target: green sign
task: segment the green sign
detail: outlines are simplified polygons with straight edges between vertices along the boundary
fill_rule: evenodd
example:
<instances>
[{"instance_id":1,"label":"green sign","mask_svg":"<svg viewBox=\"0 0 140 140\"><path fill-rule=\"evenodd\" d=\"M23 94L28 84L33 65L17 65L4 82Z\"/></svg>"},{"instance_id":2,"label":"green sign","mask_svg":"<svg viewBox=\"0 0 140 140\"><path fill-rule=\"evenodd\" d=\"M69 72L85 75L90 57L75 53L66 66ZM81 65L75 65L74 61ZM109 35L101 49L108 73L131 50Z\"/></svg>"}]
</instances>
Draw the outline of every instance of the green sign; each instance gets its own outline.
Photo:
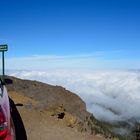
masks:
<instances>
[{"instance_id":1,"label":"green sign","mask_svg":"<svg viewBox=\"0 0 140 140\"><path fill-rule=\"evenodd\" d=\"M9 50L8 49L8 45L6 44L2 44L4 45L0 45L0 52L5 51Z\"/></svg>"}]
</instances>

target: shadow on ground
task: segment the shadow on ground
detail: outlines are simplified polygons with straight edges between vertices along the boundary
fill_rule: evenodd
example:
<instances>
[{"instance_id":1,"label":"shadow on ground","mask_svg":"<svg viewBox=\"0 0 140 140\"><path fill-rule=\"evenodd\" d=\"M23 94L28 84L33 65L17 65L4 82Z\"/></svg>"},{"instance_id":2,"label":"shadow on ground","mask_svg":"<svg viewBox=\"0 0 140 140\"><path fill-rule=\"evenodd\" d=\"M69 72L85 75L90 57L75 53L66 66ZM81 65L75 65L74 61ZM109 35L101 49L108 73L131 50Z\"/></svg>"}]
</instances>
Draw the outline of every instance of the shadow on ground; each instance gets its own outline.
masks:
<instances>
[{"instance_id":1,"label":"shadow on ground","mask_svg":"<svg viewBox=\"0 0 140 140\"><path fill-rule=\"evenodd\" d=\"M27 140L27 137L25 128L21 117L18 111L14 102L11 98L9 98L11 110L11 114L15 127L16 136L16 140Z\"/></svg>"}]
</instances>

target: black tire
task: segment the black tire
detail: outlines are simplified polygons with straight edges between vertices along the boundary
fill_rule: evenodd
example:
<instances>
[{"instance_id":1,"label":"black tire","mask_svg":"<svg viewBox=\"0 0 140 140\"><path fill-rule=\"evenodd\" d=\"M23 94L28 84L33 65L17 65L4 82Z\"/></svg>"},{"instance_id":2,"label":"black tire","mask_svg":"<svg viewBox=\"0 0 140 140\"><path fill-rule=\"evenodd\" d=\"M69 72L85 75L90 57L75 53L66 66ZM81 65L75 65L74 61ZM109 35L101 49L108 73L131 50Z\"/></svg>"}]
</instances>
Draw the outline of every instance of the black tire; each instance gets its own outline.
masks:
<instances>
[{"instance_id":1,"label":"black tire","mask_svg":"<svg viewBox=\"0 0 140 140\"><path fill-rule=\"evenodd\" d=\"M9 98L10 105L11 111L11 117L13 121L15 129L16 136L16 140L27 140L27 137L25 128L21 117L15 105L15 104L12 99Z\"/></svg>"}]
</instances>

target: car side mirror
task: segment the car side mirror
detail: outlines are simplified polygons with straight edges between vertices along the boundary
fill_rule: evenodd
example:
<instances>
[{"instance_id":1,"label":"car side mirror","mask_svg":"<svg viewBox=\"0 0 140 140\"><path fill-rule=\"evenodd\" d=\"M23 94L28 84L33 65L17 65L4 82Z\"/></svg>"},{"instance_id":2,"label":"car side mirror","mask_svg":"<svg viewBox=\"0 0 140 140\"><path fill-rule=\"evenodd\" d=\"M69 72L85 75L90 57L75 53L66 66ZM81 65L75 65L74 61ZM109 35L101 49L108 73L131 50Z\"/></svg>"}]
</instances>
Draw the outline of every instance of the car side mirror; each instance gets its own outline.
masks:
<instances>
[{"instance_id":1,"label":"car side mirror","mask_svg":"<svg viewBox=\"0 0 140 140\"><path fill-rule=\"evenodd\" d=\"M3 82L5 85L13 84L13 81L11 79L7 78L5 78Z\"/></svg>"}]
</instances>

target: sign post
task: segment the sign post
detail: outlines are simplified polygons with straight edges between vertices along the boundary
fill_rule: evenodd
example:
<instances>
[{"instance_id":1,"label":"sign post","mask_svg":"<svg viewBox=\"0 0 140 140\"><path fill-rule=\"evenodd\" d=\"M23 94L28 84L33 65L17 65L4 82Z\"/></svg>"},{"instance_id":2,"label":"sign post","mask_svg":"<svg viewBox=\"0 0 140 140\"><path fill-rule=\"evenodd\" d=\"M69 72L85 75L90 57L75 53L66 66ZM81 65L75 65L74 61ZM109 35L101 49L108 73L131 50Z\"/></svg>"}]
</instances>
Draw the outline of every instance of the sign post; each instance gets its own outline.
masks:
<instances>
[{"instance_id":1,"label":"sign post","mask_svg":"<svg viewBox=\"0 0 140 140\"><path fill-rule=\"evenodd\" d=\"M5 54L4 56L5 51L8 51L8 45L6 44L2 44L4 45L0 45L0 52L2 52L2 75L4 81L5 71Z\"/></svg>"}]
</instances>

